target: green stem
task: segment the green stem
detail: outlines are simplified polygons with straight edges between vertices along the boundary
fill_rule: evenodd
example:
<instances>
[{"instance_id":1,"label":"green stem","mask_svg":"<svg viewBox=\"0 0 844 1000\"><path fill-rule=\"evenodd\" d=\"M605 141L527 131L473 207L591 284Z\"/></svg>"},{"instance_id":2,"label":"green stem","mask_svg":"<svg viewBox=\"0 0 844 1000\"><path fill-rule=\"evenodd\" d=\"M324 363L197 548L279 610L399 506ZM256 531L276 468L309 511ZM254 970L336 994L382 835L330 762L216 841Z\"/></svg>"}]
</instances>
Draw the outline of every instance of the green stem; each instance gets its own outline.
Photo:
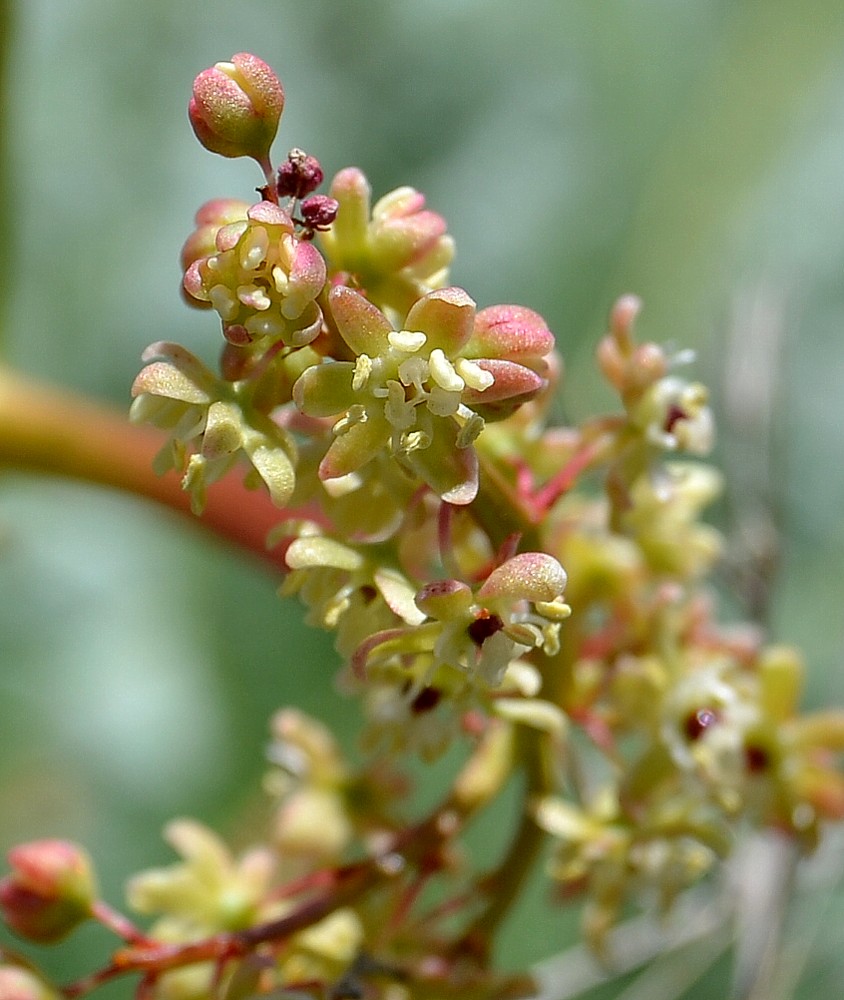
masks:
<instances>
[{"instance_id":1,"label":"green stem","mask_svg":"<svg viewBox=\"0 0 844 1000\"><path fill-rule=\"evenodd\" d=\"M277 510L263 491L248 491L232 476L211 487L204 517L200 519L190 513L190 501L175 473L158 476L152 471L152 462L165 440L159 432L130 425L125 416L115 409L25 379L6 369L0 369L0 465L28 472L55 475L107 486L155 501L283 571L287 569L281 552L267 551L265 540L269 530L291 512Z\"/></svg>"},{"instance_id":2,"label":"green stem","mask_svg":"<svg viewBox=\"0 0 844 1000\"><path fill-rule=\"evenodd\" d=\"M488 902L464 933L456 949L467 951L484 961L488 960L494 937L509 914L539 858L545 839L545 832L534 822L530 805L532 801L554 791L553 783L545 763L545 752L548 735L531 727L520 727L518 732L520 744L515 756L521 763L525 773L526 784L519 824L503 858L493 873L484 880L483 889Z\"/></svg>"}]
</instances>

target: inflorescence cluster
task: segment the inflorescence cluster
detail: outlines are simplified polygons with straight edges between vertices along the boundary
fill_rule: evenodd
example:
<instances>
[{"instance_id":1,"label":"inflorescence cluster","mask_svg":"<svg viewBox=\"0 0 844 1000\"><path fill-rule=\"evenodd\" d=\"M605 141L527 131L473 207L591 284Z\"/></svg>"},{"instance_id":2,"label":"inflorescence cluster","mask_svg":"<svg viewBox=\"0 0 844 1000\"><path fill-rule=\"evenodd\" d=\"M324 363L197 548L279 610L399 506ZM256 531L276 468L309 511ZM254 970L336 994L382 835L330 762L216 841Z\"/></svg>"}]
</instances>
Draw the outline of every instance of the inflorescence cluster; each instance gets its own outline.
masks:
<instances>
[{"instance_id":1,"label":"inflorescence cluster","mask_svg":"<svg viewBox=\"0 0 844 1000\"><path fill-rule=\"evenodd\" d=\"M243 53L198 75L188 114L201 144L227 157L252 156L265 174L257 203L222 198L202 205L181 256L187 303L216 314L224 342L217 372L176 343L153 344L133 388L132 419L166 431L157 470L177 469L199 515L215 482L237 468L280 509L268 544L282 550L288 570L281 593L299 595L310 623L335 633L343 688L362 698L366 764L353 766L321 724L287 708L273 718L268 789L275 802L270 827L255 834L256 846L237 856L200 822L177 819L165 831L180 861L131 879L127 899L134 912L158 918L144 931L100 900L85 852L63 841L39 841L14 848L0 894L6 924L25 939L49 944L93 916L123 942L103 967L62 990L14 955L0 965L0 998L74 998L122 974L138 974L138 997L183 1000L261 996L425 998L523 996L530 982L493 971L489 945L549 834L557 842L549 872L564 897L582 899L585 938L598 954L611 953L611 930L630 901L651 901L661 912L724 857L745 826L772 826L810 849L824 821L844 816L844 783L835 756L844 746L844 715L835 711L799 715L802 663L793 648L766 645L757 630L718 625L705 581L720 553L720 535L698 518L720 489L719 475L699 460L712 446L713 424L704 387L683 377L680 358L633 336L638 301L619 300L596 353L601 372L621 402L617 412L570 427L549 426L546 416L564 370L546 323L531 309L506 304L481 308L447 277L454 246L444 221L412 187L399 188L372 203L369 183L357 167L340 170L323 195L319 160L297 148L276 168L268 156L285 101L280 83L263 61ZM479 871L460 848L462 830L521 771L524 813L496 869ZM409 751L431 760L457 741L467 747L466 760L434 811L414 817L398 760Z\"/></svg>"}]
</instances>

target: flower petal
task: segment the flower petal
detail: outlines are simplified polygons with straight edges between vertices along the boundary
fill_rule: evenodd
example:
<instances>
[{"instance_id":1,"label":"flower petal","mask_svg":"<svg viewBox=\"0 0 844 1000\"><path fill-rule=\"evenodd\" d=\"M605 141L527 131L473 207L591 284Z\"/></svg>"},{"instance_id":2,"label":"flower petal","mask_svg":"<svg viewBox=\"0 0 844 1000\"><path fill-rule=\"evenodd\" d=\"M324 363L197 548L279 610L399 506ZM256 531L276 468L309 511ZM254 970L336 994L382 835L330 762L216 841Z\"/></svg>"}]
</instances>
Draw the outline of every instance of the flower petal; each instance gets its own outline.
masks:
<instances>
[{"instance_id":1,"label":"flower petal","mask_svg":"<svg viewBox=\"0 0 844 1000\"><path fill-rule=\"evenodd\" d=\"M370 186L364 174L357 168L351 167L340 171L332 181L329 193L339 204L337 217L328 232L321 234L321 241L336 270L358 271L365 259L370 209Z\"/></svg>"},{"instance_id":2,"label":"flower petal","mask_svg":"<svg viewBox=\"0 0 844 1000\"><path fill-rule=\"evenodd\" d=\"M352 387L352 382L355 366L353 362L329 362L307 368L293 385L292 393L294 402L301 412L311 417L325 417L344 412L355 402L356 397Z\"/></svg>"},{"instance_id":3,"label":"flower petal","mask_svg":"<svg viewBox=\"0 0 844 1000\"><path fill-rule=\"evenodd\" d=\"M410 310L405 321L405 328L410 331L423 331L427 337L427 349L432 350L439 347L449 359L458 354L471 335L474 321L476 304L463 289L455 287L434 290L419 299Z\"/></svg>"},{"instance_id":4,"label":"flower petal","mask_svg":"<svg viewBox=\"0 0 844 1000\"><path fill-rule=\"evenodd\" d=\"M297 538L290 545L285 554L285 560L289 568L294 570L298 569L320 567L330 567L351 572L360 569L363 564L363 557L353 549L333 539L316 535Z\"/></svg>"},{"instance_id":5,"label":"flower petal","mask_svg":"<svg viewBox=\"0 0 844 1000\"><path fill-rule=\"evenodd\" d=\"M295 472L291 459L283 447L258 432L244 433L243 450L269 490L271 501L277 507L284 507L291 497L295 484Z\"/></svg>"},{"instance_id":6,"label":"flower petal","mask_svg":"<svg viewBox=\"0 0 844 1000\"><path fill-rule=\"evenodd\" d=\"M422 211L404 218L389 219L376 227L372 235L371 244L371 254L379 269L386 271L399 270L425 255L445 233L447 227L444 219L434 212Z\"/></svg>"},{"instance_id":7,"label":"flower petal","mask_svg":"<svg viewBox=\"0 0 844 1000\"><path fill-rule=\"evenodd\" d=\"M478 458L472 447L457 448L457 427L452 420L436 420L436 432L429 447L412 451L403 455L402 460L439 496L447 502L456 505L470 504L476 497L479 483Z\"/></svg>"},{"instance_id":8,"label":"flower petal","mask_svg":"<svg viewBox=\"0 0 844 1000\"><path fill-rule=\"evenodd\" d=\"M240 410L234 403L227 401L216 401L209 406L202 443L202 455L209 460L232 454L242 446L242 415Z\"/></svg>"},{"instance_id":9,"label":"flower petal","mask_svg":"<svg viewBox=\"0 0 844 1000\"><path fill-rule=\"evenodd\" d=\"M167 362L156 362L143 368L135 378L131 391L132 398L145 394L162 397L196 405L207 405L212 398L208 391L191 380L187 375Z\"/></svg>"},{"instance_id":10,"label":"flower petal","mask_svg":"<svg viewBox=\"0 0 844 1000\"><path fill-rule=\"evenodd\" d=\"M533 601L552 602L564 592L567 580L567 574L556 558L545 553L537 552L519 553L507 561L493 571L478 591L478 598L497 597L508 597Z\"/></svg>"},{"instance_id":11,"label":"flower petal","mask_svg":"<svg viewBox=\"0 0 844 1000\"><path fill-rule=\"evenodd\" d=\"M334 318L341 335L347 344L356 355L366 354L374 358L386 353L389 346L388 335L391 331L391 324L378 308L357 292L344 286L337 286L329 293L329 300Z\"/></svg>"},{"instance_id":12,"label":"flower petal","mask_svg":"<svg viewBox=\"0 0 844 1000\"><path fill-rule=\"evenodd\" d=\"M532 369L508 360L493 358L475 359L476 366L494 377L493 384L484 389L473 389L468 385L462 394L462 401L474 409L478 409L478 405L484 407L505 401L520 404L528 400L545 387L546 381ZM491 410L495 414L495 406Z\"/></svg>"},{"instance_id":13,"label":"flower petal","mask_svg":"<svg viewBox=\"0 0 844 1000\"><path fill-rule=\"evenodd\" d=\"M514 305L497 305L481 310L475 318L474 330L466 350L466 356L475 358L486 357L521 361L526 364L529 358L540 359L554 349L554 338L545 321L539 314L527 308Z\"/></svg>"},{"instance_id":14,"label":"flower petal","mask_svg":"<svg viewBox=\"0 0 844 1000\"><path fill-rule=\"evenodd\" d=\"M408 624L414 626L421 625L427 616L416 605L414 598L414 589L403 575L389 568L382 568L375 571L374 576L374 581L390 610L400 617Z\"/></svg>"},{"instance_id":15,"label":"flower petal","mask_svg":"<svg viewBox=\"0 0 844 1000\"><path fill-rule=\"evenodd\" d=\"M362 467L376 455L387 443L391 430L385 419L376 414L365 421L353 425L335 438L319 465L319 475L322 480L334 479L351 473Z\"/></svg>"}]
</instances>

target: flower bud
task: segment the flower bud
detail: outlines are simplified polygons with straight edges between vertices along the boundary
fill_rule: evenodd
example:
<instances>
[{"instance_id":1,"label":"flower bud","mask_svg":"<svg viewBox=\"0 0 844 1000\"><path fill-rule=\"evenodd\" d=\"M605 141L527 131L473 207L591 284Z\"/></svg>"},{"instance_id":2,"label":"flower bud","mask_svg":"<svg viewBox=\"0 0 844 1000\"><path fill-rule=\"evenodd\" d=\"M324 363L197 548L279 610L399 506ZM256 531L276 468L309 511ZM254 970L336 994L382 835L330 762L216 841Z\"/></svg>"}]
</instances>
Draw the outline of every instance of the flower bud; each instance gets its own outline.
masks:
<instances>
[{"instance_id":1,"label":"flower bud","mask_svg":"<svg viewBox=\"0 0 844 1000\"><path fill-rule=\"evenodd\" d=\"M90 916L96 893L96 889L89 859L79 847L66 841L45 839L20 845L9 851L8 858L13 872L0 881L0 909L8 926L22 937L41 943L49 943L59 940Z\"/></svg>"},{"instance_id":2,"label":"flower bud","mask_svg":"<svg viewBox=\"0 0 844 1000\"><path fill-rule=\"evenodd\" d=\"M276 75L263 61L248 53L240 53L233 56L230 62L221 62L199 74L193 83L193 95L189 105L189 117L197 138L206 149L227 157L251 156L263 164L274 140L284 105L284 91Z\"/></svg>"},{"instance_id":3,"label":"flower bud","mask_svg":"<svg viewBox=\"0 0 844 1000\"><path fill-rule=\"evenodd\" d=\"M57 1000L58 996L56 992L46 985L41 979L28 969L18 966L3 964L0 967L0 1000Z\"/></svg>"},{"instance_id":4,"label":"flower bud","mask_svg":"<svg viewBox=\"0 0 844 1000\"><path fill-rule=\"evenodd\" d=\"M544 359L554 348L554 337L544 320L538 313L524 307L511 305L497 305L481 310L475 318L474 330L466 349L467 355L476 358L495 358L518 362L531 367L540 372L544 371Z\"/></svg>"}]
</instances>

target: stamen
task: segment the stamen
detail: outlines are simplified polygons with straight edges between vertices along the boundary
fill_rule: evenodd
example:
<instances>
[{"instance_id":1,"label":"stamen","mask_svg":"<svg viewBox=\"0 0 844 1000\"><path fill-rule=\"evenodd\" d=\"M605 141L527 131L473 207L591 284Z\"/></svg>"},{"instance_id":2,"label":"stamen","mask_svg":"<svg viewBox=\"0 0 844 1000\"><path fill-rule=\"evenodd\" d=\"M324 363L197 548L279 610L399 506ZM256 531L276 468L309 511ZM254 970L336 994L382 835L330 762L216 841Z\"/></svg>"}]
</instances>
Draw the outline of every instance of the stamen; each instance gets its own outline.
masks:
<instances>
[{"instance_id":1,"label":"stamen","mask_svg":"<svg viewBox=\"0 0 844 1000\"><path fill-rule=\"evenodd\" d=\"M224 321L229 322L233 320L237 316L240 307L236 297L232 294L231 290L222 284L219 284L212 287L208 293L209 299L213 307Z\"/></svg>"},{"instance_id":2,"label":"stamen","mask_svg":"<svg viewBox=\"0 0 844 1000\"><path fill-rule=\"evenodd\" d=\"M242 304L246 306L260 311L264 311L270 308L272 304L271 299L267 296L266 291L263 287L253 284L248 285L240 285L237 289L237 297Z\"/></svg>"},{"instance_id":3,"label":"stamen","mask_svg":"<svg viewBox=\"0 0 844 1000\"><path fill-rule=\"evenodd\" d=\"M423 450L430 447L431 439L429 435L423 431L419 430L415 430L401 435L399 452L408 453L418 450Z\"/></svg>"},{"instance_id":4,"label":"stamen","mask_svg":"<svg viewBox=\"0 0 844 1000\"><path fill-rule=\"evenodd\" d=\"M244 324L249 334L255 338L267 336L274 337L279 337L283 334L285 327L284 323L276 313L264 313L248 317Z\"/></svg>"},{"instance_id":5,"label":"stamen","mask_svg":"<svg viewBox=\"0 0 844 1000\"><path fill-rule=\"evenodd\" d=\"M398 367L398 375L402 384L406 386L414 385L420 392L423 391L423 383L427 380L429 373L429 368L428 363L423 357L411 357L402 362Z\"/></svg>"},{"instance_id":6,"label":"stamen","mask_svg":"<svg viewBox=\"0 0 844 1000\"><path fill-rule=\"evenodd\" d=\"M405 430L415 425L415 408L412 403L406 400L403 386L395 380L389 380L388 385L389 393L384 412L387 419L391 426L398 430Z\"/></svg>"},{"instance_id":7,"label":"stamen","mask_svg":"<svg viewBox=\"0 0 844 1000\"><path fill-rule=\"evenodd\" d=\"M352 387L353 391L360 391L365 387L370 378L373 368L372 358L365 354L361 354L356 359L352 382Z\"/></svg>"},{"instance_id":8,"label":"stamen","mask_svg":"<svg viewBox=\"0 0 844 1000\"><path fill-rule=\"evenodd\" d=\"M462 377L467 386L477 391L483 391L493 385L495 380L491 372L486 371L473 361L464 358L460 358L455 361L454 366L456 371L460 377Z\"/></svg>"},{"instance_id":9,"label":"stamen","mask_svg":"<svg viewBox=\"0 0 844 1000\"><path fill-rule=\"evenodd\" d=\"M269 235L263 227L255 227L250 229L244 237L240 249L240 266L245 270L256 270L265 260L269 244Z\"/></svg>"},{"instance_id":10,"label":"stamen","mask_svg":"<svg viewBox=\"0 0 844 1000\"><path fill-rule=\"evenodd\" d=\"M466 421L458 432L456 440L456 446L461 449L469 447L477 438L484 428L485 423L482 417L465 407L461 406L458 410L460 416L466 418Z\"/></svg>"},{"instance_id":11,"label":"stamen","mask_svg":"<svg viewBox=\"0 0 844 1000\"><path fill-rule=\"evenodd\" d=\"M440 348L436 348L431 352L429 360L430 376L432 380L442 388L449 391L460 392L465 388L465 382L456 372L451 362Z\"/></svg>"},{"instance_id":12,"label":"stamen","mask_svg":"<svg viewBox=\"0 0 844 1000\"><path fill-rule=\"evenodd\" d=\"M425 334L421 332L411 331L392 331L388 333L388 342L391 347L406 353L415 353L425 345L427 338Z\"/></svg>"},{"instance_id":13,"label":"stamen","mask_svg":"<svg viewBox=\"0 0 844 1000\"><path fill-rule=\"evenodd\" d=\"M338 436L350 430L353 425L365 423L368 419L368 415L364 407L359 404L353 404L333 427L333 433Z\"/></svg>"},{"instance_id":14,"label":"stamen","mask_svg":"<svg viewBox=\"0 0 844 1000\"><path fill-rule=\"evenodd\" d=\"M278 265L272 269L272 276L275 287L278 292L283 295L286 294L289 284L289 275Z\"/></svg>"},{"instance_id":15,"label":"stamen","mask_svg":"<svg viewBox=\"0 0 844 1000\"><path fill-rule=\"evenodd\" d=\"M431 390L427 397L426 404L429 411L436 416L446 417L451 416L457 412L460 404L460 393L447 391L435 385Z\"/></svg>"}]
</instances>

